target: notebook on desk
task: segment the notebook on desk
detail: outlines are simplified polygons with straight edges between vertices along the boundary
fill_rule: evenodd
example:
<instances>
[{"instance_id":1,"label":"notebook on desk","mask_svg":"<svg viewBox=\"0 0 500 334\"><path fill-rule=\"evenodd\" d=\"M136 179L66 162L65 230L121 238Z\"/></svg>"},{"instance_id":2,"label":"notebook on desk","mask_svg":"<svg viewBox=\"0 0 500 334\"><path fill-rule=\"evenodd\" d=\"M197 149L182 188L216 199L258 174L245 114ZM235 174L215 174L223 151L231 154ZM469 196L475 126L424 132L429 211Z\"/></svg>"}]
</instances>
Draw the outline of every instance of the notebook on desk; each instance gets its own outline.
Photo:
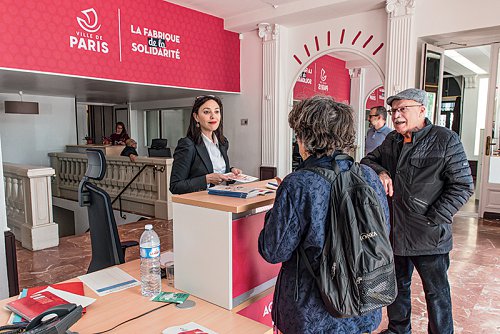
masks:
<instances>
[{"instance_id":1,"label":"notebook on desk","mask_svg":"<svg viewBox=\"0 0 500 334\"><path fill-rule=\"evenodd\" d=\"M228 186L222 185L218 185L220 186L215 186L208 189L208 194L221 196L225 196L239 198L251 198L255 197L259 195L263 195L274 192L272 190L261 188L256 188L233 185Z\"/></svg>"}]
</instances>

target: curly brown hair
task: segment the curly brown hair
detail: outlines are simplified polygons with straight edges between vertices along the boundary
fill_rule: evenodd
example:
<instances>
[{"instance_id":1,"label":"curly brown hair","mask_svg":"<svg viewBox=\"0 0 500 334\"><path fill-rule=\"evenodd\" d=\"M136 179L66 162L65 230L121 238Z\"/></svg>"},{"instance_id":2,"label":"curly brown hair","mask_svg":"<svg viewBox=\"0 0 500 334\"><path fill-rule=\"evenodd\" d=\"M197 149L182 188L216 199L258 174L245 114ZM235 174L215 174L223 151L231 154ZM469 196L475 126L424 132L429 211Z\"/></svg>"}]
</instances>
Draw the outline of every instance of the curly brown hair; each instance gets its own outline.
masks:
<instances>
[{"instance_id":1,"label":"curly brown hair","mask_svg":"<svg viewBox=\"0 0 500 334\"><path fill-rule=\"evenodd\" d=\"M312 155L319 157L330 155L336 150L349 152L354 148L355 134L353 114L353 109L346 104L335 102L334 99L328 96L315 96L310 98L303 100L294 106L291 111L288 118L289 125L295 133L296 137L303 142L305 150Z\"/></svg>"}]
</instances>

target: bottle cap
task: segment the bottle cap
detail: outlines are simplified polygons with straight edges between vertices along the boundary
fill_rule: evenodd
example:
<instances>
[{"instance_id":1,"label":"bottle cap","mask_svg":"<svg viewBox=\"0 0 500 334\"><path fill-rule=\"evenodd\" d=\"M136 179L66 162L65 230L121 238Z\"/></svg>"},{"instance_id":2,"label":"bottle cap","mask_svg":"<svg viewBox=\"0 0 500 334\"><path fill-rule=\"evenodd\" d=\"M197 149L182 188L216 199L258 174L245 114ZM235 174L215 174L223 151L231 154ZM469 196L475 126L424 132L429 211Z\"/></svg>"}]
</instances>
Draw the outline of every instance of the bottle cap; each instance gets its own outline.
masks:
<instances>
[{"instance_id":1,"label":"bottle cap","mask_svg":"<svg viewBox=\"0 0 500 334\"><path fill-rule=\"evenodd\" d=\"M145 226L145 230L152 230L153 226L152 228L152 224L146 224Z\"/></svg>"}]
</instances>

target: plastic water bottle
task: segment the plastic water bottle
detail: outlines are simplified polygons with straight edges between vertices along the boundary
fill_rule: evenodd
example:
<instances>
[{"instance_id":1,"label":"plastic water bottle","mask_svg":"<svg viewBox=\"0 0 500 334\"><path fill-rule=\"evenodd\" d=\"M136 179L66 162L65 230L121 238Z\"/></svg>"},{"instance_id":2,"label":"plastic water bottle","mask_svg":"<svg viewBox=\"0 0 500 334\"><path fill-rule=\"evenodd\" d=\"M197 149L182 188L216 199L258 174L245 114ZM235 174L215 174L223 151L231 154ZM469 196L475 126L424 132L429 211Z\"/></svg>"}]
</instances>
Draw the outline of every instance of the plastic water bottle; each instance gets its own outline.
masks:
<instances>
[{"instance_id":1,"label":"plastic water bottle","mask_svg":"<svg viewBox=\"0 0 500 334\"><path fill-rule=\"evenodd\" d=\"M145 230L141 236L140 241L140 255L141 261L140 265L141 279L141 292L143 296L155 296L161 292L161 282L160 259L160 241L158 235L153 229L151 224L145 225Z\"/></svg>"}]
</instances>

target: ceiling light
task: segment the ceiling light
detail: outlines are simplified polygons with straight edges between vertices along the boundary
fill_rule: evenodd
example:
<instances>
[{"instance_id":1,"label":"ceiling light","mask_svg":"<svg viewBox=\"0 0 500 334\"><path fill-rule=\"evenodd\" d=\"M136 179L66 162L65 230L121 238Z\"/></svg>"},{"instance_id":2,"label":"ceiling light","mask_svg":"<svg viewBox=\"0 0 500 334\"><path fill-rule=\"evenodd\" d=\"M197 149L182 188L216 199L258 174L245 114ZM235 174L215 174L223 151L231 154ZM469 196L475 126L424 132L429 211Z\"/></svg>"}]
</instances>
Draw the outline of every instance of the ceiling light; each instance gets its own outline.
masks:
<instances>
[{"instance_id":1,"label":"ceiling light","mask_svg":"<svg viewBox=\"0 0 500 334\"><path fill-rule=\"evenodd\" d=\"M444 52L446 56L447 56L455 61L461 65L467 68L477 74L487 74L489 73L456 51L454 50L445 50Z\"/></svg>"}]
</instances>

